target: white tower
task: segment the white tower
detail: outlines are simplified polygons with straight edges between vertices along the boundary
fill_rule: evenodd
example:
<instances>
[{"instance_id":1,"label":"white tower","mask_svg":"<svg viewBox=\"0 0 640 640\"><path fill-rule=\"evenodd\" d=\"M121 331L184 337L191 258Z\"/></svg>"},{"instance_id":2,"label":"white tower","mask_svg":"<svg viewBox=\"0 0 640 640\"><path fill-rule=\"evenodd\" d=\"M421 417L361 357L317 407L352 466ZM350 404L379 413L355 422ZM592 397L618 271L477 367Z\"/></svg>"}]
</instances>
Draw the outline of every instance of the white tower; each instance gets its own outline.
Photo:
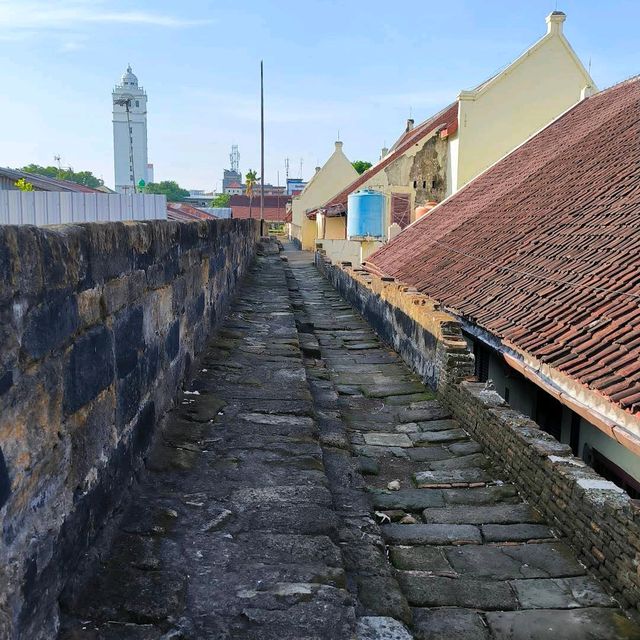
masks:
<instances>
[{"instance_id":1,"label":"white tower","mask_svg":"<svg viewBox=\"0 0 640 640\"><path fill-rule=\"evenodd\" d=\"M115 190L120 193L134 193L140 180L148 181L147 124L147 96L143 89L138 86L138 80L132 71L131 66L127 66L127 70L123 75L120 84L116 85L113 91L113 124L114 146Z\"/></svg>"}]
</instances>

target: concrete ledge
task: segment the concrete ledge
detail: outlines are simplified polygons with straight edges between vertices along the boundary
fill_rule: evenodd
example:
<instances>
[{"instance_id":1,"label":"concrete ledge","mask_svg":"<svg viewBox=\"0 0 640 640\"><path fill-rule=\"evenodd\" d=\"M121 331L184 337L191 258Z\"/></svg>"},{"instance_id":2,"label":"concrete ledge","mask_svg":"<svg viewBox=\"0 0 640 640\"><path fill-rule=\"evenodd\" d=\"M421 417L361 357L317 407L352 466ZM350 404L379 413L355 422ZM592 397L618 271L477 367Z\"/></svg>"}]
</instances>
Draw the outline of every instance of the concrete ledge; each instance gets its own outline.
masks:
<instances>
[{"instance_id":1,"label":"concrete ledge","mask_svg":"<svg viewBox=\"0 0 640 640\"><path fill-rule=\"evenodd\" d=\"M532 505L542 512L549 523L565 535L583 562L604 581L610 592L625 606L640 609L640 505L614 484L605 480L572 454L570 448L543 431L531 419L510 408L498 394L473 378L474 363L456 319L440 310L436 302L397 281L379 278L365 271L335 265L321 255L316 253L316 266L334 286L374 328L380 337L395 349L412 369L422 376L425 382L438 391L454 415L480 443Z\"/></svg>"},{"instance_id":2,"label":"concrete ledge","mask_svg":"<svg viewBox=\"0 0 640 640\"><path fill-rule=\"evenodd\" d=\"M171 405L180 384L212 329L220 321L236 285L255 253L259 235L258 221L224 220L183 223L168 221L66 225L56 227L0 226L0 536L0 637L54 638L58 595L68 573L114 513L150 442L157 421Z\"/></svg>"}]
</instances>

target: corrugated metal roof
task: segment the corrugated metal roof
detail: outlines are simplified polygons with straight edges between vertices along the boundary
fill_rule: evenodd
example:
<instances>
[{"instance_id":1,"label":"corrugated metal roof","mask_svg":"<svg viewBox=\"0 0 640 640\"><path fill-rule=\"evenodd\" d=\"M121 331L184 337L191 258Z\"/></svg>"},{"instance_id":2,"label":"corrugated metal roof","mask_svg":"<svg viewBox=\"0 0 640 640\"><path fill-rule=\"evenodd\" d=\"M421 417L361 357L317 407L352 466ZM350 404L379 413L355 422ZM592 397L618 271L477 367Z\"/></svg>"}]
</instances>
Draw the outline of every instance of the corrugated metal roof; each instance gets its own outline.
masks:
<instances>
[{"instance_id":1,"label":"corrugated metal roof","mask_svg":"<svg viewBox=\"0 0 640 640\"><path fill-rule=\"evenodd\" d=\"M640 412L640 78L635 78L581 102L526 143L507 156L370 257L366 267L404 281L512 345L564 373L632 413Z\"/></svg>"},{"instance_id":2,"label":"corrugated metal roof","mask_svg":"<svg viewBox=\"0 0 640 640\"><path fill-rule=\"evenodd\" d=\"M0 168L0 178L4 178L14 183L22 178L33 185L36 190L51 191L67 191L78 192L99 193L101 192L90 187L65 180L56 179L41 175L8 168Z\"/></svg>"}]
</instances>

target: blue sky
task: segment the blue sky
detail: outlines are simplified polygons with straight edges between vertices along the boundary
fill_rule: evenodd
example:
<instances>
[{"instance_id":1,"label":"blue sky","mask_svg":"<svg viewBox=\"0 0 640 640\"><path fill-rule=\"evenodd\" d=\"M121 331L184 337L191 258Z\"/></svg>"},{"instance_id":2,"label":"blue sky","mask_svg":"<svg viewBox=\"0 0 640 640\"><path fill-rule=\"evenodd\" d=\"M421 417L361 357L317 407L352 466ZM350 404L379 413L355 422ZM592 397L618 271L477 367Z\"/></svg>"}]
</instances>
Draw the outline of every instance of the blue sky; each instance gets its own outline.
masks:
<instances>
[{"instance_id":1,"label":"blue sky","mask_svg":"<svg viewBox=\"0 0 640 640\"><path fill-rule=\"evenodd\" d=\"M634 1L556 0L459 0L449 3L407 0L403 3L347 0L257 1L142 0L131 2L100 0L0 0L0 39L1 77L0 110L4 120L0 135L0 166L20 166L28 163L51 164L58 153L64 165L90 170L113 185L111 110L111 91L129 61L149 96L149 155L156 168L156 180L174 179L187 188L219 188L231 145L239 144L243 174L249 168L259 169L259 59L265 59L266 107L266 178L272 182L284 180L284 157L291 159L291 174L298 174L301 158L305 178L330 155L338 130L349 158L372 160L401 133L410 111L418 122L454 99L459 90L475 86L512 60L545 33L545 15L556 8L566 12L565 33L601 89L640 72L640 3Z\"/></svg>"}]
</instances>

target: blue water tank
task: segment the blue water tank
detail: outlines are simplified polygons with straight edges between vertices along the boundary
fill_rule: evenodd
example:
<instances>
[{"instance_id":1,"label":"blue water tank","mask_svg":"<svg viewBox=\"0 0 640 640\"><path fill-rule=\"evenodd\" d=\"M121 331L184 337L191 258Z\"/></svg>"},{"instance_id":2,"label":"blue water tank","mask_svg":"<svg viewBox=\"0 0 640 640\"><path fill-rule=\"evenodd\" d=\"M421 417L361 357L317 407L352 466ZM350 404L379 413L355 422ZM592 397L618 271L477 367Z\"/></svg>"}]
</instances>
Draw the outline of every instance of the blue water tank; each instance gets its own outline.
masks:
<instances>
[{"instance_id":1,"label":"blue water tank","mask_svg":"<svg viewBox=\"0 0 640 640\"><path fill-rule=\"evenodd\" d=\"M347 219L347 236L348 240L384 239L385 199L384 194L368 189L364 189L348 196Z\"/></svg>"}]
</instances>

